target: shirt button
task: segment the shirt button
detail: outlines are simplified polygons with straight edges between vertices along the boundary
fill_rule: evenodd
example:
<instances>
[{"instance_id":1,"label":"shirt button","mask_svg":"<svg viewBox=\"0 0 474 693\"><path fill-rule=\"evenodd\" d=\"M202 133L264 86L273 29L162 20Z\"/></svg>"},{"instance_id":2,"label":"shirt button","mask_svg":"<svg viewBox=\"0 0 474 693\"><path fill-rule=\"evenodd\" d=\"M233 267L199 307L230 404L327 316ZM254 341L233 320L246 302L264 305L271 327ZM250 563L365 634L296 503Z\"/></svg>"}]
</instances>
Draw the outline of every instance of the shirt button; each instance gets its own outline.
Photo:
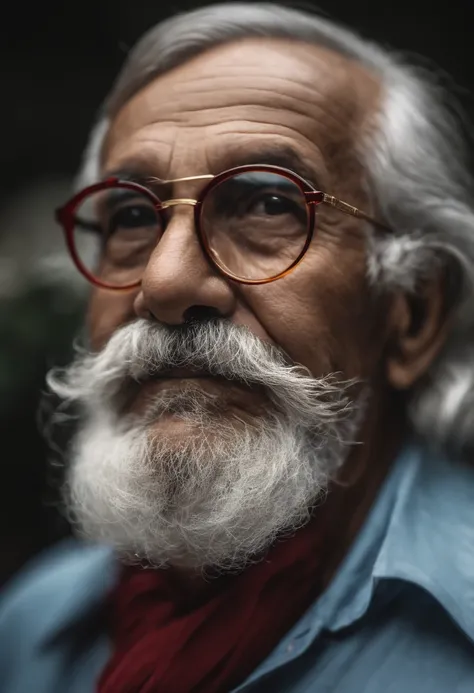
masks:
<instances>
[{"instance_id":1,"label":"shirt button","mask_svg":"<svg viewBox=\"0 0 474 693\"><path fill-rule=\"evenodd\" d=\"M294 644L292 641L287 647L287 653L291 653L294 649Z\"/></svg>"}]
</instances>

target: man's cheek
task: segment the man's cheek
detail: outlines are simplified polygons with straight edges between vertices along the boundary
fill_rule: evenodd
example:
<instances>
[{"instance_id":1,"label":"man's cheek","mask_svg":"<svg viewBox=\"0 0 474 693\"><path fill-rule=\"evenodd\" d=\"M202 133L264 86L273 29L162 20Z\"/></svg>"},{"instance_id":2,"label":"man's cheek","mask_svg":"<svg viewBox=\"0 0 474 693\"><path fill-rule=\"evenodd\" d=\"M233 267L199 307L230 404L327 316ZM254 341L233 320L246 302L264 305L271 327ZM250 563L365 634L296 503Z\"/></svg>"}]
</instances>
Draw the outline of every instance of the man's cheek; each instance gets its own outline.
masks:
<instances>
[{"instance_id":1,"label":"man's cheek","mask_svg":"<svg viewBox=\"0 0 474 693\"><path fill-rule=\"evenodd\" d=\"M96 350L103 348L114 332L120 327L134 319L135 315L133 310L134 300L136 293L114 292L97 288L92 294L87 315L87 326L92 348Z\"/></svg>"}]
</instances>

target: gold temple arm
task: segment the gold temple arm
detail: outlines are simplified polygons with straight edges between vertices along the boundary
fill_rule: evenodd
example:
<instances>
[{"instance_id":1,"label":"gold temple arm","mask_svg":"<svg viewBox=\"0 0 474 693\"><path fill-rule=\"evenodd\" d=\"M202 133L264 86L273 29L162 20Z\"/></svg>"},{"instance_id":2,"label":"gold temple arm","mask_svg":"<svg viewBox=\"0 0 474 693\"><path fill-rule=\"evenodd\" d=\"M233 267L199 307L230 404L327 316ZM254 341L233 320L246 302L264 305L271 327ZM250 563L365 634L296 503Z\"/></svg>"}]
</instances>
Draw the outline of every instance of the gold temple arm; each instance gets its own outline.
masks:
<instances>
[{"instance_id":1,"label":"gold temple arm","mask_svg":"<svg viewBox=\"0 0 474 693\"><path fill-rule=\"evenodd\" d=\"M389 227L361 210L335 197L326 193L323 193L323 202L333 207L346 214L363 219L387 231L391 230Z\"/></svg>"}]
</instances>

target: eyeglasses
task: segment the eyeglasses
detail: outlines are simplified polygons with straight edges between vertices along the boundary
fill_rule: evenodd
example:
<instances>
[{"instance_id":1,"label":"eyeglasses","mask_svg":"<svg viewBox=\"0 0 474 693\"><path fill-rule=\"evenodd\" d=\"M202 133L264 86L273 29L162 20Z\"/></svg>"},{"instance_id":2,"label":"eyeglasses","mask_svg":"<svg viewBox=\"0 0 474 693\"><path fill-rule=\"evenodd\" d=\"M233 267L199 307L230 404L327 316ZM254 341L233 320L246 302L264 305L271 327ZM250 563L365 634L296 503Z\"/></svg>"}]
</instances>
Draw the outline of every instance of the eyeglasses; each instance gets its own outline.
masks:
<instances>
[{"instance_id":1,"label":"eyeglasses","mask_svg":"<svg viewBox=\"0 0 474 693\"><path fill-rule=\"evenodd\" d=\"M56 219L63 227L68 248L78 270L94 285L107 289L124 290L139 286L150 257L166 230L170 208L179 205L193 205L195 229L201 248L211 265L228 278L243 284L264 284L284 277L301 262L312 241L316 225L316 206L326 203L342 212L367 221L385 230L389 229L366 213L326 193L319 191L292 171L277 166L263 165L245 165L214 175L195 176L167 181L154 181L163 194L171 184L189 181L208 181L198 199L179 198L162 200L143 185L113 177L85 188L56 212Z\"/></svg>"}]
</instances>

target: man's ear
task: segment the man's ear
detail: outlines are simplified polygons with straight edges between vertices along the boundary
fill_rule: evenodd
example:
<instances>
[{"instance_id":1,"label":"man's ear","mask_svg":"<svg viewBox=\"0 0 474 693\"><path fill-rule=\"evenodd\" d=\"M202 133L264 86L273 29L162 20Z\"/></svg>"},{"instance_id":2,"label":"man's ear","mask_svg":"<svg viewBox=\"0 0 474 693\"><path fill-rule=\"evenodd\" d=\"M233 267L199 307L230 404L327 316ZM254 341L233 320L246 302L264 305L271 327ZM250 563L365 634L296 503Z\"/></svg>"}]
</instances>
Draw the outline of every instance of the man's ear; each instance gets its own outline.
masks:
<instances>
[{"instance_id":1,"label":"man's ear","mask_svg":"<svg viewBox=\"0 0 474 693\"><path fill-rule=\"evenodd\" d=\"M386 366L387 379L394 388L402 390L410 388L419 378L425 374L443 346L449 326L449 312L446 299L445 278L441 272L436 278L431 279L418 288L416 295L398 294L394 296L389 313L389 343L387 351Z\"/></svg>"}]
</instances>

